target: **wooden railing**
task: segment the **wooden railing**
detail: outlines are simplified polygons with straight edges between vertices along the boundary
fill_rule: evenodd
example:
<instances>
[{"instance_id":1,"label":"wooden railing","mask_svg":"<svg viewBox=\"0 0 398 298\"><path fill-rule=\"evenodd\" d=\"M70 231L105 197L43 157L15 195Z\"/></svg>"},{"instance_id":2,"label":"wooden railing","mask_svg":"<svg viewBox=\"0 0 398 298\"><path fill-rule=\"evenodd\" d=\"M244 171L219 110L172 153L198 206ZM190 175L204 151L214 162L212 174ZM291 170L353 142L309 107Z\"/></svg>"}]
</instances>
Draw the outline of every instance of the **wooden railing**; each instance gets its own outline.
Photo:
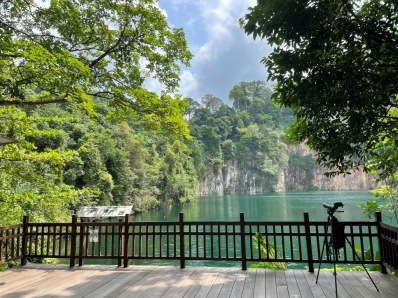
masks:
<instances>
[{"instance_id":1,"label":"wooden railing","mask_svg":"<svg viewBox=\"0 0 398 298\"><path fill-rule=\"evenodd\" d=\"M387 267L396 272L398 271L398 228L390 226L380 222L379 228L380 248L380 254L383 266Z\"/></svg>"},{"instance_id":2,"label":"wooden railing","mask_svg":"<svg viewBox=\"0 0 398 298\"><path fill-rule=\"evenodd\" d=\"M179 260L180 266L184 269L186 261L232 261L241 263L242 269L247 269L248 262L274 262L303 263L308 266L309 271L313 272L315 263L331 263L331 256L328 252L328 247L325 235L330 239L330 232L325 222L310 221L308 213L304 213L304 221L265 222L259 221L246 221L242 212L238 221L184 221L182 212L176 222L129 222L129 216L118 222L79 222L74 215L71 223L29 223L25 216L23 224L0 228L0 264L21 258L21 265L26 264L28 258L69 258L71 268L77 263L82 267L85 259L110 259L117 260L118 265L127 267L132 260ZM341 264L381 264L383 273L386 266L393 270L398 270L398 253L397 228L381 223L381 216L379 212L376 222L344 222L346 245L340 250L336 263ZM252 236L260 233L264 240L276 250L275 254L269 249L262 253L260 241ZM378 250L381 259L375 258Z\"/></svg>"},{"instance_id":3,"label":"wooden railing","mask_svg":"<svg viewBox=\"0 0 398 298\"><path fill-rule=\"evenodd\" d=\"M0 227L0 264L18 260L22 258L22 250L23 228L23 224L18 224L20 225L16 225L6 226Z\"/></svg>"}]
</instances>

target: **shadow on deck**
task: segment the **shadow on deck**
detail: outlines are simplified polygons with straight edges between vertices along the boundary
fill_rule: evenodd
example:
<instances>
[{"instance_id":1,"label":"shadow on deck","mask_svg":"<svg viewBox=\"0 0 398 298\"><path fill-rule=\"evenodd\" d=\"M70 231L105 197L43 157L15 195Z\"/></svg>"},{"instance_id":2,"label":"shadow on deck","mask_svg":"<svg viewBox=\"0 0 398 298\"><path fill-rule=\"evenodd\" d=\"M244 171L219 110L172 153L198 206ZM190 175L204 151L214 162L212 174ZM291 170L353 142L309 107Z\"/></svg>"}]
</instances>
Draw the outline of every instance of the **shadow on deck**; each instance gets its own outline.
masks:
<instances>
[{"instance_id":1,"label":"shadow on deck","mask_svg":"<svg viewBox=\"0 0 398 298\"><path fill-rule=\"evenodd\" d=\"M320 270L319 283L315 283L316 273L311 273L305 270L288 270L284 271L264 269L249 269L245 271L238 268L202 267L191 267L182 269L170 266L134 266L127 268L111 266L87 266L75 268L70 268L64 265L47 265L29 264L22 267L17 267L0 273L0 297L10 298L15 297L171 297L282 297L317 297L335 297L333 272ZM381 292L377 292L365 272L346 272L337 272L337 288L339 297L397 297L398 289L398 278L390 274L384 274L377 272L369 272Z\"/></svg>"}]
</instances>

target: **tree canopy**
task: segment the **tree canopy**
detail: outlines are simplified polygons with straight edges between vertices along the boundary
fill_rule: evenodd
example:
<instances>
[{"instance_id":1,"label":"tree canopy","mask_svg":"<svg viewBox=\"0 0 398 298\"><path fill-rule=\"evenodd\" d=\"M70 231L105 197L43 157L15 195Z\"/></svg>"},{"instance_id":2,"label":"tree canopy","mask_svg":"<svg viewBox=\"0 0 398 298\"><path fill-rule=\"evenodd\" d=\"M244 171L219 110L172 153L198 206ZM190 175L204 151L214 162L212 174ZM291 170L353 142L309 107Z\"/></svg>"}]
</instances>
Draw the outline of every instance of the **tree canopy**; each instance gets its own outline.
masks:
<instances>
[{"instance_id":1,"label":"tree canopy","mask_svg":"<svg viewBox=\"0 0 398 298\"><path fill-rule=\"evenodd\" d=\"M163 205L194 200L197 181L197 176L190 150L183 140L164 134L156 134L146 129L142 122L135 119L127 121L115 121L106 117L109 107L105 104L96 106L97 117L93 120L74 105L49 104L22 109L15 107L0 107L0 133L14 136L18 143L7 145L0 149L0 226L20 222L23 215L29 215L31 221L59 221L70 220L70 214L77 211L81 206L102 205L131 205L135 213Z\"/></svg>"},{"instance_id":2,"label":"tree canopy","mask_svg":"<svg viewBox=\"0 0 398 298\"><path fill-rule=\"evenodd\" d=\"M109 102L109 106L120 112L128 111L143 116L144 120L156 127L170 128L188 136L187 126L181 118L188 101L164 95L160 96L144 88L145 79L149 77L157 79L163 86L165 92L175 91L179 83L179 72L181 64L188 65L192 55L189 51L183 30L179 28L171 29L166 21L166 17L158 7L156 0L54 0L45 2L30 0L4 0L0 7L0 106L16 105L21 106L70 102L77 104L87 111L93 113L94 98L100 98Z\"/></svg>"},{"instance_id":3,"label":"tree canopy","mask_svg":"<svg viewBox=\"0 0 398 298\"><path fill-rule=\"evenodd\" d=\"M306 143L317 152L317 159L320 164L331 169L331 174L348 173L350 169L368 161L370 156L376 157L374 149L379 150L387 143L396 147L398 140L397 136L398 74L398 3L394 0L364 0L324 0L320 1L300 0L296 1L258 0L257 3L241 21L241 25L247 34L265 39L274 47L272 53L261 61L267 66L269 79L276 82L273 99L291 109L298 120L290 127L290 140ZM390 174L397 170L396 161L389 160L388 166L380 161L372 164L378 171L393 166Z\"/></svg>"}]
</instances>

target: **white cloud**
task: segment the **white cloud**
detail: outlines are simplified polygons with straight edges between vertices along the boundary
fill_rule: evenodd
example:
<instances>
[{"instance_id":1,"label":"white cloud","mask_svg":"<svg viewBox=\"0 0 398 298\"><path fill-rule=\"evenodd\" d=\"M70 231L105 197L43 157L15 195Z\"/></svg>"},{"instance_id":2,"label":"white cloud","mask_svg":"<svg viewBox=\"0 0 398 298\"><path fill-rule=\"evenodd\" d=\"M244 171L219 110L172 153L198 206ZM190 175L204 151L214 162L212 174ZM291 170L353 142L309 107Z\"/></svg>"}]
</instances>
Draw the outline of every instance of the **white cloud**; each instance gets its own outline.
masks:
<instances>
[{"instance_id":1,"label":"white cloud","mask_svg":"<svg viewBox=\"0 0 398 298\"><path fill-rule=\"evenodd\" d=\"M177 27L183 27L186 34L190 49L195 56L191 62L191 68L182 73L181 86L180 90L184 96L191 97L198 100L205 94L212 94L228 102L228 94L234 85L242 81L261 80L266 80L266 68L259 61L270 52L270 48L265 41L253 41L252 36L247 36L239 26L238 20L246 14L248 7L256 5L256 0L246 0L242 1L230 0L160 0L160 6L167 11L170 23Z\"/></svg>"},{"instance_id":2,"label":"white cloud","mask_svg":"<svg viewBox=\"0 0 398 298\"><path fill-rule=\"evenodd\" d=\"M214 45L212 41L210 41L203 44L195 54L194 52L195 57L194 60L196 63L211 62L211 61L216 59L218 55L217 54L217 47L214 47Z\"/></svg>"},{"instance_id":3,"label":"white cloud","mask_svg":"<svg viewBox=\"0 0 398 298\"><path fill-rule=\"evenodd\" d=\"M156 92L159 96L164 89L163 83L162 85L157 79L151 77L147 77L145 80L144 84L145 88L152 92Z\"/></svg>"},{"instance_id":4,"label":"white cloud","mask_svg":"<svg viewBox=\"0 0 398 298\"><path fill-rule=\"evenodd\" d=\"M194 74L193 74L188 70L183 70L181 76L181 84L180 82L181 87L180 89L180 93L186 96L188 94L194 94L196 91L198 87L198 82Z\"/></svg>"}]
</instances>

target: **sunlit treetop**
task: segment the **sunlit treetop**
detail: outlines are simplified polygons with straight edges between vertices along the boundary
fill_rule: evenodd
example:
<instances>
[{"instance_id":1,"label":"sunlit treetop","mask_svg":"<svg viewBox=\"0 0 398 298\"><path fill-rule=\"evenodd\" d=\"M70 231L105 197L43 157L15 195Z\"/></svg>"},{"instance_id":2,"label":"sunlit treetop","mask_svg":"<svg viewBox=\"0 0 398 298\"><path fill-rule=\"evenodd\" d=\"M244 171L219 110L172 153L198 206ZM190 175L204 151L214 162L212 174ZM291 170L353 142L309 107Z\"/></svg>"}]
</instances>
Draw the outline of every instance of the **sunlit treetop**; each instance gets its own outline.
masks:
<instances>
[{"instance_id":1,"label":"sunlit treetop","mask_svg":"<svg viewBox=\"0 0 398 298\"><path fill-rule=\"evenodd\" d=\"M160 119L163 115L174 111L165 112L166 108L179 105L170 103L173 99L168 96L160 97L144 88L145 79L149 77L157 79L162 85L165 93L174 92L179 84L179 72L182 65L188 66L193 54L189 52L183 29L171 29L158 5L158 1L148 0L56 0L48 1L26 0L4 0L0 5L0 106L11 105L35 105L40 104L70 102L80 105L87 111L93 111L93 98L101 98L109 102L110 106L124 110L129 109L148 118L156 116Z\"/></svg>"}]
</instances>

